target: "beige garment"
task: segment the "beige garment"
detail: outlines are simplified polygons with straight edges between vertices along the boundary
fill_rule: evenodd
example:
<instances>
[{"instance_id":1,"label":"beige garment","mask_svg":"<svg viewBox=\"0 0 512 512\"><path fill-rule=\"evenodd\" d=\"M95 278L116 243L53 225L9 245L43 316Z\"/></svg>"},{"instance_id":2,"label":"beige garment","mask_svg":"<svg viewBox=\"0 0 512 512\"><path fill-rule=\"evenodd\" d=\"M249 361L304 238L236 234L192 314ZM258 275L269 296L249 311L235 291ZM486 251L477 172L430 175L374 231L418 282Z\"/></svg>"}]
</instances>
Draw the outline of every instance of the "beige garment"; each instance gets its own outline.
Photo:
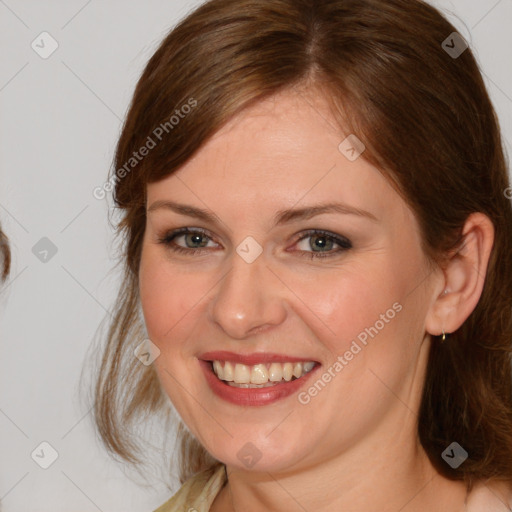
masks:
<instances>
[{"instance_id":1,"label":"beige garment","mask_svg":"<svg viewBox=\"0 0 512 512\"><path fill-rule=\"evenodd\" d=\"M181 487L173 497L153 512L208 512L215 498L222 488L226 480L226 474L225 465L222 464L212 469L203 471L188 479Z\"/></svg>"},{"instance_id":2,"label":"beige garment","mask_svg":"<svg viewBox=\"0 0 512 512\"><path fill-rule=\"evenodd\" d=\"M225 465L221 464L212 469L203 471L188 479L171 499L153 512L209 512L211 505L227 480L226 475ZM467 506L466 512L508 512L512 510L512 488L502 484L495 486L488 486L479 481L471 494Z\"/></svg>"}]
</instances>

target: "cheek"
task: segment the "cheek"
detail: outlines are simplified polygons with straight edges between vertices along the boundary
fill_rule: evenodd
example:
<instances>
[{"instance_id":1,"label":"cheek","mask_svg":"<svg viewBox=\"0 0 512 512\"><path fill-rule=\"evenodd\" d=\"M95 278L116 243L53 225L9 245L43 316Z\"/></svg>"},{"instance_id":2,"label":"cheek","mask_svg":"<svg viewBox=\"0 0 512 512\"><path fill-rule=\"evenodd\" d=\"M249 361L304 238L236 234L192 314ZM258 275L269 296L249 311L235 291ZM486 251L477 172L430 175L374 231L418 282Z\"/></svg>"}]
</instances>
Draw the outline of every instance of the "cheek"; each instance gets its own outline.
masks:
<instances>
[{"instance_id":1,"label":"cheek","mask_svg":"<svg viewBox=\"0 0 512 512\"><path fill-rule=\"evenodd\" d=\"M352 341L358 339L364 343L365 339L370 339L375 332L372 328L376 323L378 332L391 331L390 326L398 316L392 305L401 301L403 284L398 280L392 282L389 277L382 277L397 275L392 270L381 264L374 272L369 268L355 270L343 269L338 272L332 272L323 276L316 276L313 282L302 282L300 291L295 287L298 296L305 297L305 305L309 312L307 316L311 317L312 311L318 320L312 319L319 327L318 337L328 344L331 352L337 355L342 354L351 347ZM385 315L383 321L381 315Z\"/></svg>"},{"instance_id":2,"label":"cheek","mask_svg":"<svg viewBox=\"0 0 512 512\"><path fill-rule=\"evenodd\" d=\"M139 289L141 304L149 337L162 350L174 349L186 337L190 330L197 322L196 318L201 308L201 299L204 299L209 287L207 280L199 275L184 272L182 267L177 267L169 261L157 250L150 247L143 250L139 272Z\"/></svg>"},{"instance_id":3,"label":"cheek","mask_svg":"<svg viewBox=\"0 0 512 512\"><path fill-rule=\"evenodd\" d=\"M176 322L176 317L181 313L181 302L179 294L174 292L182 286L176 274L168 272L166 266L151 248L143 250L139 272L139 289L141 304L148 333L151 340L159 346L168 332Z\"/></svg>"}]
</instances>

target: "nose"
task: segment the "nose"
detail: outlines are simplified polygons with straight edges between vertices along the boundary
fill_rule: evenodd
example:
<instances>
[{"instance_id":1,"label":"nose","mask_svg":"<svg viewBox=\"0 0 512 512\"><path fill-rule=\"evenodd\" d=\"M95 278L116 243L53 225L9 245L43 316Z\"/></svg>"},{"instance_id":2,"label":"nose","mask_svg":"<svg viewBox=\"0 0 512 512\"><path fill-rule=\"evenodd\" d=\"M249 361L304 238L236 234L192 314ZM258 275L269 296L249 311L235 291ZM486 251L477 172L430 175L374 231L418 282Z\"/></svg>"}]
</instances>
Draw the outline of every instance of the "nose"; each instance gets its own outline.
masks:
<instances>
[{"instance_id":1,"label":"nose","mask_svg":"<svg viewBox=\"0 0 512 512\"><path fill-rule=\"evenodd\" d=\"M241 339L261 331L265 331L281 324L287 316L284 293L285 288L280 280L267 266L263 255L259 256L254 262L248 263L235 252L230 261L231 266L220 283L211 305L211 315L214 322L232 339Z\"/></svg>"}]
</instances>

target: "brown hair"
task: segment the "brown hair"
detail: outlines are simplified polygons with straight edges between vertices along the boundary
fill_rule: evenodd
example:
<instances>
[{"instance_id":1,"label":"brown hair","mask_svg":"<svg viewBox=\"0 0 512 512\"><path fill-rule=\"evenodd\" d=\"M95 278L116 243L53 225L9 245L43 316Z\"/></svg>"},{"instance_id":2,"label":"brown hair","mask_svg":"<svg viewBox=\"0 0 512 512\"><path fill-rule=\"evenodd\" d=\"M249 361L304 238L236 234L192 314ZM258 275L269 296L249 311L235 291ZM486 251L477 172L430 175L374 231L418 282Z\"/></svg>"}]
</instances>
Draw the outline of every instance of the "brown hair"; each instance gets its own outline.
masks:
<instances>
[{"instance_id":1,"label":"brown hair","mask_svg":"<svg viewBox=\"0 0 512 512\"><path fill-rule=\"evenodd\" d=\"M8 275L9 275L11 263L11 255L8 238L0 227L0 283L6 280ZM1 507L1 501L0 504Z\"/></svg>"},{"instance_id":2,"label":"brown hair","mask_svg":"<svg viewBox=\"0 0 512 512\"><path fill-rule=\"evenodd\" d=\"M1 261L0 270L0 281L5 281L10 271L11 261L11 255L8 238L5 234L0 227L0 263Z\"/></svg>"},{"instance_id":3,"label":"brown hair","mask_svg":"<svg viewBox=\"0 0 512 512\"><path fill-rule=\"evenodd\" d=\"M510 186L498 121L474 57L469 47L455 59L441 45L456 30L435 8L420 0L210 0L191 13L170 32L149 61L137 85L117 147L111 183L115 183L114 203L123 213L117 231L123 243L122 258L124 277L110 326L95 389L95 422L107 448L130 462L138 462L136 438L130 436L133 427L146 415L166 410L166 401L153 367L142 365L133 355L133 349L142 339L139 310L138 273L145 222L146 184L160 180L180 168L217 131L238 112L280 91L301 85L317 89L331 104L342 134L354 133L367 146L363 157L382 171L414 212L421 229L423 249L430 263L442 265L446 255L461 248L463 225L472 212L484 212L494 224L495 238L480 302L462 326L442 345L433 337L419 418L419 438L432 463L447 479L464 480L470 490L477 479L512 480L512 380L511 376L512 302L512 207L504 192ZM218 464L180 424L180 481ZM440 458L443 450L456 440L470 456L458 469L453 469ZM167 122L166 136L139 161L131 160L134 154ZM181 106L195 102L197 106L171 127L168 120Z\"/></svg>"}]
</instances>

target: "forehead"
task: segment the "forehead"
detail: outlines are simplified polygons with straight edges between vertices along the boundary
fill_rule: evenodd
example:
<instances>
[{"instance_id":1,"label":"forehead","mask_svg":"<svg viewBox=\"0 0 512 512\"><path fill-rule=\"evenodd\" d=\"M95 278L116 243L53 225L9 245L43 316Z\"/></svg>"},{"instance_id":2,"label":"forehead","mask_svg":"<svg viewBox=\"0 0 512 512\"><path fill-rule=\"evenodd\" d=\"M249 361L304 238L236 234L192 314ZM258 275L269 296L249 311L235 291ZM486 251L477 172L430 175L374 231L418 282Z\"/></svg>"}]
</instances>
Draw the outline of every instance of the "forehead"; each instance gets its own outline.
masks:
<instances>
[{"instance_id":1,"label":"forehead","mask_svg":"<svg viewBox=\"0 0 512 512\"><path fill-rule=\"evenodd\" d=\"M260 212L264 209L272 212L295 205L323 202L345 202L353 206L371 211L378 217L404 207L402 200L380 172L361 157L353 161L347 159L340 145L351 133L344 133L335 120L325 99L320 94L288 90L258 103L242 112L227 123L177 172L162 180L148 185L148 203L162 199L184 200L199 207L209 206L227 212L230 208L233 213L251 207Z\"/></svg>"}]
</instances>

